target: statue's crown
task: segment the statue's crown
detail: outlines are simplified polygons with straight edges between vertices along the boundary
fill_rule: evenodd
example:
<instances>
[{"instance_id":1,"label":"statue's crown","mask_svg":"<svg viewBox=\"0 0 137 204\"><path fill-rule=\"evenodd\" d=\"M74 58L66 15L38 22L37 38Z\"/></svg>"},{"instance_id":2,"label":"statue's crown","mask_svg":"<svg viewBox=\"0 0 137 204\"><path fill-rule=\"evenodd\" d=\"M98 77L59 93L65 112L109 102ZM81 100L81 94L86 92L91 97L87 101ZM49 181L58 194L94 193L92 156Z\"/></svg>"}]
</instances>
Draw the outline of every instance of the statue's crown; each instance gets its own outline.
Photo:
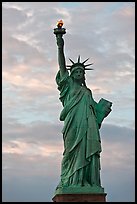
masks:
<instances>
[{"instance_id":1,"label":"statue's crown","mask_svg":"<svg viewBox=\"0 0 137 204\"><path fill-rule=\"evenodd\" d=\"M93 65L93 63L87 64L85 65L84 63L88 61L90 59L88 58L82 62L80 62L80 56L79 54L77 62L75 63L73 60L69 58L69 59L72 63L72 65L67 65L67 67L71 67L67 69L71 71L70 72L74 71L74 70L78 68L76 67L78 67L84 70L84 71L87 70L94 70L91 68L85 68L88 66Z\"/></svg>"}]
</instances>

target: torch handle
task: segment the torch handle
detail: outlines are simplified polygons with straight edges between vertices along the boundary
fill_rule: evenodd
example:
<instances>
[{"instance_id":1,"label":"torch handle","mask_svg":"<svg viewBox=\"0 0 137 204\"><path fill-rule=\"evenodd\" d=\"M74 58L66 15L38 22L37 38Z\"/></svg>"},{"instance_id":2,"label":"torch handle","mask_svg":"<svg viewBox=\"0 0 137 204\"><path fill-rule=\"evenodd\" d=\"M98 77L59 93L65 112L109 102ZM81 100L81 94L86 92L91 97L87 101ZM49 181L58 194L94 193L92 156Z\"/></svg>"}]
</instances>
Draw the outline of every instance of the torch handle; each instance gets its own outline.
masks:
<instances>
[{"instance_id":1,"label":"torch handle","mask_svg":"<svg viewBox=\"0 0 137 204\"><path fill-rule=\"evenodd\" d=\"M56 36L57 44L59 48L64 46L64 39L61 37L64 35L60 34L56 34Z\"/></svg>"}]
</instances>

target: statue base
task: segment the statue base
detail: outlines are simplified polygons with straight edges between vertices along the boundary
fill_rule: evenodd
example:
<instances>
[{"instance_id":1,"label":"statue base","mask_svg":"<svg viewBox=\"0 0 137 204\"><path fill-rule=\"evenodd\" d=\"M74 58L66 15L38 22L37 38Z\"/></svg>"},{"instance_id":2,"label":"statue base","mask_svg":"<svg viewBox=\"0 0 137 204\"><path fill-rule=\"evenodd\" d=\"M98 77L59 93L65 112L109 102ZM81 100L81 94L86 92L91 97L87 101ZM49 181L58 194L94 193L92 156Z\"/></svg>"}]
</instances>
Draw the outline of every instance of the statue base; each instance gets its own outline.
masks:
<instances>
[{"instance_id":1,"label":"statue base","mask_svg":"<svg viewBox=\"0 0 137 204\"><path fill-rule=\"evenodd\" d=\"M106 193L94 193L92 194L58 194L56 195L52 198L53 202L106 202Z\"/></svg>"},{"instance_id":2,"label":"statue base","mask_svg":"<svg viewBox=\"0 0 137 204\"><path fill-rule=\"evenodd\" d=\"M63 187L59 186L57 187L55 192L55 196L52 198L53 202L106 202L106 193L104 192L104 188L103 188L100 186L95 186L97 185L91 186L88 185L84 186L75 186Z\"/></svg>"}]
</instances>

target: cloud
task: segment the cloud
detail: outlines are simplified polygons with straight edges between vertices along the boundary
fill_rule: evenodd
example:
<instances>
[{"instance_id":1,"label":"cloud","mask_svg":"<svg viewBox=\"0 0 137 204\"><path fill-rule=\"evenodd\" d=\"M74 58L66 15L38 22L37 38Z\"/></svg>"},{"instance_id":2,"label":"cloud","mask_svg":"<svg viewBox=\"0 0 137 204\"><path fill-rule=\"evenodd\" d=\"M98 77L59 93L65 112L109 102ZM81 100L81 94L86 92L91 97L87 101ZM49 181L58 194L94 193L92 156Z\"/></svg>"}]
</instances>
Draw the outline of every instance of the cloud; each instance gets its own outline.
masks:
<instances>
[{"instance_id":1,"label":"cloud","mask_svg":"<svg viewBox=\"0 0 137 204\"><path fill-rule=\"evenodd\" d=\"M125 202L134 200L134 148L135 84L135 31L134 27L135 23L135 4L132 2L66 2L2 2L2 22L3 26L2 35L3 47L2 45L3 87L2 97L3 120L2 124L3 130L3 202L33 202L37 201L41 202L50 201L53 195L54 190L59 181L61 158L62 160L63 144L61 130L64 124L59 121L59 115L63 107L59 100L59 92L55 80L56 74L58 70L58 61L56 41L53 30L56 26L57 20L63 19L67 33L64 35L66 64L70 64L68 57L75 61L80 53L82 62L89 57L89 63L94 62L92 72L86 71L86 81L87 85L92 91L94 99L98 101L102 98L112 101L113 105L111 114L105 119L101 129L102 147L101 159L102 163L102 183L108 193L107 197L108 201Z\"/></svg>"},{"instance_id":2,"label":"cloud","mask_svg":"<svg viewBox=\"0 0 137 204\"><path fill-rule=\"evenodd\" d=\"M26 132L19 130L23 133L18 135L18 137L15 137L17 131L15 126L14 133L10 140L6 140L6 134L3 143L4 144L3 151L3 192L4 196L3 199L8 202L9 201L22 201L25 199L27 201L32 201L39 199L39 202L42 202L45 198L45 201L50 201L54 194L54 191L59 181L60 177L60 172L63 149L63 145L62 138L59 128L52 124L52 129L50 123L45 127L39 124L32 124L31 128L29 127ZM124 183L130 185L132 189L134 186L134 130L124 127L120 127L112 125L104 125L101 130L102 146L103 150L101 154L101 173L102 185L105 189L107 193L107 200L113 200L122 202L128 200L133 200L134 196L133 192L130 192L129 196L125 198L126 189L122 188L118 190ZM43 189L43 187L49 191L48 197L45 197L45 191L38 192L38 198L36 199L35 196L27 196L29 194L26 192L34 193L36 189L41 188ZM26 190L21 193L22 186L26 186ZM10 192L11 184L14 197L13 198ZM120 192L121 192L121 196L119 198L114 196ZM112 186L114 186L116 190L113 190ZM20 197L16 196L19 192ZM122 173L122 177L120 176ZM25 180L23 179L25 176ZM117 176L117 180L115 179ZM24 198L24 194L26 197Z\"/></svg>"},{"instance_id":3,"label":"cloud","mask_svg":"<svg viewBox=\"0 0 137 204\"><path fill-rule=\"evenodd\" d=\"M102 153L105 158L106 165L105 163L104 165L108 167L108 166L113 170L115 167L115 170L121 166L123 168L125 165L125 168L129 168L133 167L134 169L134 160L135 148L134 144L135 140L135 133L133 129L130 129L126 127L120 127L112 125L104 125L104 127L102 127L101 132L103 142L103 146L104 152ZM127 150L128 148L128 152Z\"/></svg>"},{"instance_id":4,"label":"cloud","mask_svg":"<svg viewBox=\"0 0 137 204\"><path fill-rule=\"evenodd\" d=\"M2 18L3 16L2 21L2 23L4 27L6 27L6 29L12 28L18 26L22 23L23 23L27 20L27 16L20 10L19 10L16 8L11 8L13 9L9 8L4 8L3 6ZM9 18L10 15L12 18ZM6 26L10 26L11 27L8 27Z\"/></svg>"}]
</instances>

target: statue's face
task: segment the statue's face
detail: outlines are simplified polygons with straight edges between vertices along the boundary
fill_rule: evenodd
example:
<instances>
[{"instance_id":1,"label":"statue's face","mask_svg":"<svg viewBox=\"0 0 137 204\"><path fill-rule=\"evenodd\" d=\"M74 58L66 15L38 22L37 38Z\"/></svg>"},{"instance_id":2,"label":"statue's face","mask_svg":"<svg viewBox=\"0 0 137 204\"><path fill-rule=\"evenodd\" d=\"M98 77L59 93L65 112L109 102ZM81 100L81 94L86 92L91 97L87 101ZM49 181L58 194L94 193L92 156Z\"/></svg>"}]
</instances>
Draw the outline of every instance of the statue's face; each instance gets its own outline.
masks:
<instances>
[{"instance_id":1,"label":"statue's face","mask_svg":"<svg viewBox=\"0 0 137 204\"><path fill-rule=\"evenodd\" d=\"M79 80L83 79L84 77L84 73L85 75L84 70L80 69L82 68L78 68L75 70L74 71L72 74L73 78Z\"/></svg>"}]
</instances>

